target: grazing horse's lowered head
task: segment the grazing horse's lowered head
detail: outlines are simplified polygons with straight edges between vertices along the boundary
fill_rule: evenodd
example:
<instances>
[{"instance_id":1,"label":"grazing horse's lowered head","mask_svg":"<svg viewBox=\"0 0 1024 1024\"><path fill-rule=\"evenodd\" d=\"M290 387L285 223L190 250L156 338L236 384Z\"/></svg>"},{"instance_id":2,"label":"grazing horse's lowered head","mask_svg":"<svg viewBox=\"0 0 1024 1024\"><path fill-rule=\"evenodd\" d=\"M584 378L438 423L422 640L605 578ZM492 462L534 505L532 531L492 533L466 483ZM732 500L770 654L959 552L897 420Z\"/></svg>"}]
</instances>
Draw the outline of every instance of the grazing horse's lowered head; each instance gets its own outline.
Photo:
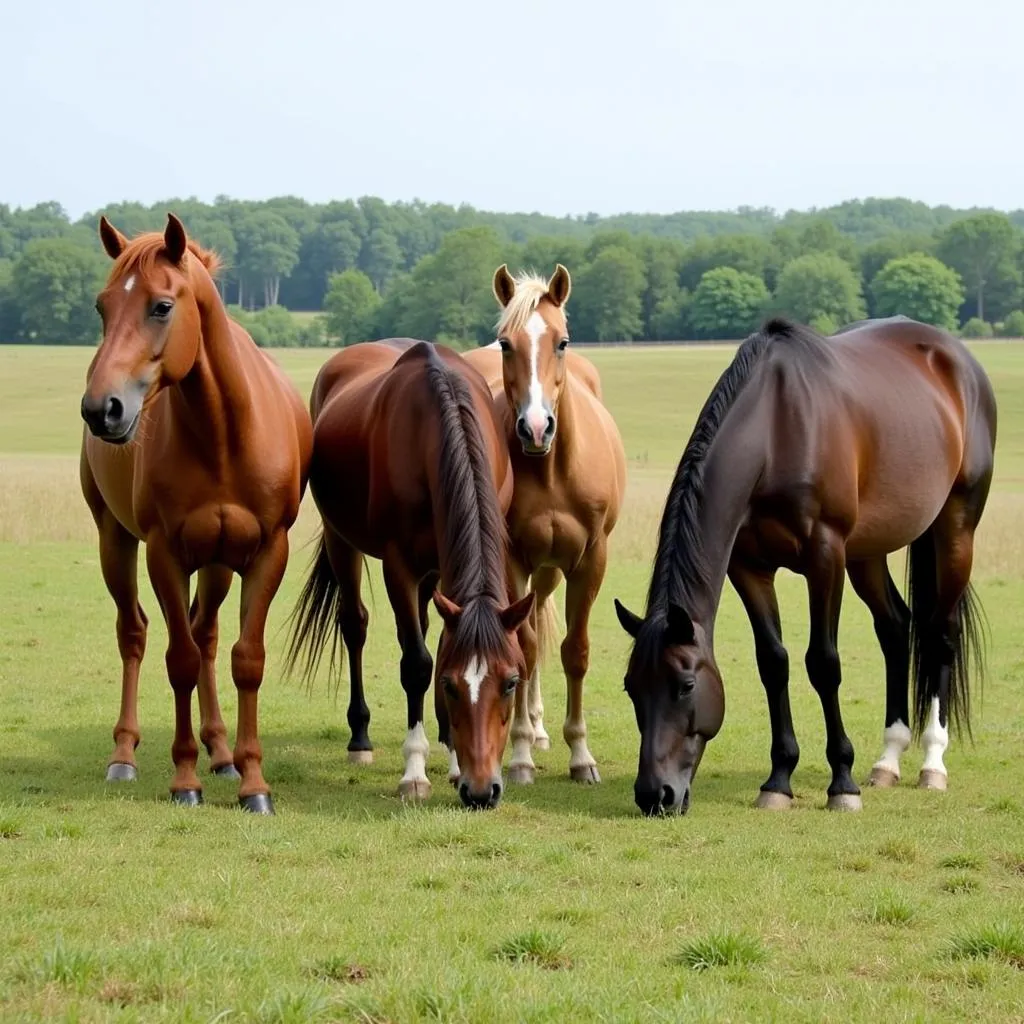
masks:
<instances>
[{"instance_id":1,"label":"grazing horse's lowered head","mask_svg":"<svg viewBox=\"0 0 1024 1024\"><path fill-rule=\"evenodd\" d=\"M113 444L125 444L135 437L144 407L163 386L181 381L194 366L201 336L199 311L190 264L194 257L212 274L218 265L217 257L189 240L180 219L169 213L166 231L145 236L130 242L102 216L99 231L105 250L115 262L104 289L99 293L96 306L103 322L103 338L90 368L81 404L81 414L93 436Z\"/></svg>"}]
</instances>

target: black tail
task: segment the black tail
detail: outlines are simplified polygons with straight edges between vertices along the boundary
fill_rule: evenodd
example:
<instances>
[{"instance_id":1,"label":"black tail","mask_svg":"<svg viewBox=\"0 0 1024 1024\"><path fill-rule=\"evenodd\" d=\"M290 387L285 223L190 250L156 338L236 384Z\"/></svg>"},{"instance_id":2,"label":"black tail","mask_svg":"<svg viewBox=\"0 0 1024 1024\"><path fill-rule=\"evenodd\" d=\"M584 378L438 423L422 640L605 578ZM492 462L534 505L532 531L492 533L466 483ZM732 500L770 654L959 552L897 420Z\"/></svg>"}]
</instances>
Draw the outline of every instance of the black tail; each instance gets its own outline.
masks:
<instances>
[{"instance_id":1,"label":"black tail","mask_svg":"<svg viewBox=\"0 0 1024 1024\"><path fill-rule=\"evenodd\" d=\"M285 664L285 675L291 675L300 659L304 658L302 677L309 686L319 666L326 646L330 644L329 676L333 679L336 666L340 668L344 650L341 641L341 596L340 589L327 555L325 539L321 532L315 556L311 563L309 574L295 607L289 617L290 628Z\"/></svg>"},{"instance_id":2,"label":"black tail","mask_svg":"<svg viewBox=\"0 0 1024 1024\"><path fill-rule=\"evenodd\" d=\"M939 696L940 670L935 618L938 596L936 547L933 532L929 530L911 544L907 565L907 583L908 601L911 613L910 648L913 689L913 734L919 737L930 715L933 700ZM952 733L971 736L971 675L975 676L980 687L983 680L984 662L983 613L973 587L968 584L956 608L955 645L949 683L947 720Z\"/></svg>"}]
</instances>

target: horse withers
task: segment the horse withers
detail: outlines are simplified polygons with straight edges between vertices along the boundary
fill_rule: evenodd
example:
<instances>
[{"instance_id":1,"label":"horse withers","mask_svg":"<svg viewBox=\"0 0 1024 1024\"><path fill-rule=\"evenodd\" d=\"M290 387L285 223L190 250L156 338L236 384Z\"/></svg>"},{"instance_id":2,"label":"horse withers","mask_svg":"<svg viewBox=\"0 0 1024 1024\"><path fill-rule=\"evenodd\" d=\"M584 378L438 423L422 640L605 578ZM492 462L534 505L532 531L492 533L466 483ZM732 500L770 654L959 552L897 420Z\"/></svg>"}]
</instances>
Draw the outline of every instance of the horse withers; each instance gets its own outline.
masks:
<instances>
[{"instance_id":1,"label":"horse withers","mask_svg":"<svg viewBox=\"0 0 1024 1024\"><path fill-rule=\"evenodd\" d=\"M215 773L240 777L239 801L247 811L273 813L270 791L262 773L262 751L257 728L257 696L265 669L265 621L287 565L289 528L296 519L305 487L312 444L312 424L298 391L241 326L228 317L213 279L218 258L189 239L181 222L170 214L165 231L126 239L103 217L100 238L114 265L96 304L103 322L103 338L88 370L81 410L85 423L81 453L81 487L98 528L102 576L117 608L117 638L123 666L121 708L106 778L111 781L137 779L135 750L140 740L137 706L139 672L146 645L147 619L137 597L137 550L144 541L148 571L169 631L166 666L175 701L173 801L189 805L202 802L191 708L192 692L199 687L200 733ZM236 744L232 754L217 698L215 675L219 611L236 572L242 579L240 636L232 649L232 672L239 699ZM198 573L197 594L190 607L190 577Z\"/></svg>"},{"instance_id":2,"label":"horse withers","mask_svg":"<svg viewBox=\"0 0 1024 1024\"><path fill-rule=\"evenodd\" d=\"M974 539L993 477L997 403L984 370L962 342L938 328L900 318L854 324L830 338L784 320L772 320L743 343L702 407L667 496L644 617L615 602L620 624L635 641L624 680L641 733L635 800L643 812L686 811L700 758L724 720L724 690L713 647L716 615L727 574L749 616L771 723L771 772L756 803L763 808L785 808L792 804L791 776L800 757L789 703L789 671L774 583L779 567L806 577L810 612L810 639L805 661L810 682L819 695L826 725L826 756L832 771L827 807L860 810L862 795L852 776L854 750L840 717L838 628L845 575L871 612L886 668L885 750L870 775L873 785L891 785L899 780L899 760L917 731L924 745L920 786L945 790L948 726L970 730L970 655L978 655L978 608L970 583ZM889 573L887 555L909 546L908 608ZM913 674L913 717L908 706L908 676Z\"/></svg>"},{"instance_id":3,"label":"horse withers","mask_svg":"<svg viewBox=\"0 0 1024 1024\"><path fill-rule=\"evenodd\" d=\"M350 655L349 758L361 764L373 759L361 669L369 615L360 597L363 556L380 558L401 648L400 679L407 696L407 734L403 749L406 767L398 787L402 798L424 799L432 792L425 766L430 747L423 726L423 700L431 681L432 659L426 647L427 611L431 599L444 625L438 648L435 705L441 736L450 753L449 777L464 804L474 808L495 807L503 793L502 763L514 698L526 670L516 633L533 606L533 594L512 602L506 571L507 534L502 516L512 496L512 477L508 454L484 379L455 352L443 346L404 338L354 344L334 355L319 372L311 397L315 441L309 484L324 524L317 554L293 617L288 663L294 667L305 651L305 674L310 677L328 643L334 656L341 638Z\"/></svg>"}]
</instances>

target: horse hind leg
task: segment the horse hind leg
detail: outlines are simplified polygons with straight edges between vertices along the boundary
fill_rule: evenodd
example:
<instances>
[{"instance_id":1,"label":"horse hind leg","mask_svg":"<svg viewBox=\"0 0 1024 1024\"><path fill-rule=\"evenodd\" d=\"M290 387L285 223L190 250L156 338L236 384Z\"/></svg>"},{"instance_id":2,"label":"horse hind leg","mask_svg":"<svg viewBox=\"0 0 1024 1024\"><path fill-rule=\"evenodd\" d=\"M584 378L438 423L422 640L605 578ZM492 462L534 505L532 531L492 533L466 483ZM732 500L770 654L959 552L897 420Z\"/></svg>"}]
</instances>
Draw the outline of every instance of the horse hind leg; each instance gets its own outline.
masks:
<instances>
[{"instance_id":1,"label":"horse hind leg","mask_svg":"<svg viewBox=\"0 0 1024 1024\"><path fill-rule=\"evenodd\" d=\"M197 690L200 710L200 739L210 757L212 774L227 778L239 779L240 775L233 762L233 753L227 741L227 730L220 710L216 682L216 662L219 634L218 613L231 587L233 575L232 570L224 566L207 566L198 571L197 592L190 611L190 622L193 639L200 650L201 664Z\"/></svg>"},{"instance_id":2,"label":"horse hind leg","mask_svg":"<svg viewBox=\"0 0 1024 1024\"><path fill-rule=\"evenodd\" d=\"M910 746L911 736L908 697L910 653L910 611L900 594L889 572L886 559L882 558L848 564L847 571L853 588L872 614L875 633L884 658L886 675L886 705L883 735L883 751L872 768L868 784L875 787L892 787L900 782L900 759Z\"/></svg>"},{"instance_id":3,"label":"horse hind leg","mask_svg":"<svg viewBox=\"0 0 1024 1024\"><path fill-rule=\"evenodd\" d=\"M99 538L101 568L106 587L117 608L116 632L122 665L121 699L119 716L113 730L114 749L107 766L106 778L108 782L137 780L135 751L140 741L138 717L138 687L140 670L146 647L148 620L138 600L137 570L139 541L117 521L112 512L102 507L96 515Z\"/></svg>"}]
</instances>

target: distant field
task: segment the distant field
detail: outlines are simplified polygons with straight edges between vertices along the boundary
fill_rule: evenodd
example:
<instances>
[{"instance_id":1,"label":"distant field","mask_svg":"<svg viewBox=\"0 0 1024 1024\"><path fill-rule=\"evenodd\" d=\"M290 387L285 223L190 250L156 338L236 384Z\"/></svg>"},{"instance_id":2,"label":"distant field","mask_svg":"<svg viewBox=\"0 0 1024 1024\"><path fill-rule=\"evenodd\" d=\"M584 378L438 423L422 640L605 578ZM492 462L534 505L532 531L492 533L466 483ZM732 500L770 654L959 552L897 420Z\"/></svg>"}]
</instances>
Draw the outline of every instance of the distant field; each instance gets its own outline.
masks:
<instances>
[{"instance_id":1,"label":"distant field","mask_svg":"<svg viewBox=\"0 0 1024 1024\"><path fill-rule=\"evenodd\" d=\"M511 787L494 814L466 814L445 782L445 762L435 742L427 766L435 787L429 806L404 808L396 796L404 715L393 623L376 565L366 672L376 762L356 769L345 761L347 683L336 702L321 675L311 694L281 677L282 625L303 580L316 518L309 498L294 533L292 562L271 617L267 679L260 696L265 771L279 811L275 819L253 819L235 810L235 786L204 775L206 807L188 813L167 804L173 703L162 665L166 635L147 579L141 593L152 624L141 689L140 781L120 790L103 784L121 679L112 607L100 577L93 527L77 486L78 406L89 353L87 349L0 347L0 917L0 1018L92 1021L754 1021L1024 1021L1024 651L1019 638L1024 602L1024 347L989 342L976 348L996 384L1000 406L996 483L979 535L975 578L994 638L974 747L950 746L948 794L918 791L919 748L904 758L904 785L890 792L865 791L862 815L829 815L823 809L828 779L821 708L802 671L808 620L803 582L787 576L780 588L801 760L790 814L760 814L751 807L769 763L769 720L740 603L727 587L716 641L728 695L725 727L706 754L687 817L653 822L640 818L631 798L639 736L622 684L627 639L614 621L613 595L640 609L666 487L701 402L732 354L729 347L593 349L608 401L624 435L630 468L626 510L613 538L610 570L593 616L592 663L585 700L591 745L604 782L588 790L570 784L561 732L565 684L554 664L543 675L551 751L535 753L539 778L532 788ZM840 639L843 709L862 781L880 750L884 696L882 661L865 608L847 588ZM237 585L221 618L220 695L231 733L236 704L228 664L237 622ZM327 354L322 349L274 352L305 395Z\"/></svg>"}]
</instances>

